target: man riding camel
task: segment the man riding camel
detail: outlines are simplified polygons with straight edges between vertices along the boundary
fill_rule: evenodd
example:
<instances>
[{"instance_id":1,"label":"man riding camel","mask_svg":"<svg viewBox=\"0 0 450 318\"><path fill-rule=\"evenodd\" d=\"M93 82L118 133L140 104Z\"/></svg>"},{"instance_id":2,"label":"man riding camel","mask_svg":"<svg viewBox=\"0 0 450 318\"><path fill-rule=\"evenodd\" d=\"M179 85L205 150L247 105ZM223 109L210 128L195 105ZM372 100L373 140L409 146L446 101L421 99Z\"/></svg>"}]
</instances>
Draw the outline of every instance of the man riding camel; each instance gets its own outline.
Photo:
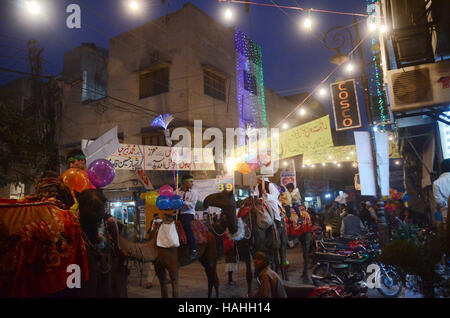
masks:
<instances>
[{"instance_id":1,"label":"man riding camel","mask_svg":"<svg viewBox=\"0 0 450 318\"><path fill-rule=\"evenodd\" d=\"M185 232L190 252L188 257L190 261L194 260L197 255L197 248L193 231L191 225L191 221L193 221L195 217L195 207L198 200L198 192L194 189L192 189L194 180L192 175L184 175L182 178L182 185L179 194L183 199L183 205L179 212L179 218Z\"/></svg>"},{"instance_id":2,"label":"man riding camel","mask_svg":"<svg viewBox=\"0 0 450 318\"><path fill-rule=\"evenodd\" d=\"M279 211L279 206L282 207L281 203L279 202L278 198L280 194L275 185L271 182L270 182L268 178L263 176L259 176L257 180L258 183L256 187L253 194L259 198L264 198L264 200L271 212L275 220L278 228L281 223L281 217Z\"/></svg>"},{"instance_id":3,"label":"man riding camel","mask_svg":"<svg viewBox=\"0 0 450 318\"><path fill-rule=\"evenodd\" d=\"M81 150L77 149L70 151L67 156L67 161L69 164L70 168L76 168L85 171L87 171L86 162L86 157Z\"/></svg>"}]
</instances>

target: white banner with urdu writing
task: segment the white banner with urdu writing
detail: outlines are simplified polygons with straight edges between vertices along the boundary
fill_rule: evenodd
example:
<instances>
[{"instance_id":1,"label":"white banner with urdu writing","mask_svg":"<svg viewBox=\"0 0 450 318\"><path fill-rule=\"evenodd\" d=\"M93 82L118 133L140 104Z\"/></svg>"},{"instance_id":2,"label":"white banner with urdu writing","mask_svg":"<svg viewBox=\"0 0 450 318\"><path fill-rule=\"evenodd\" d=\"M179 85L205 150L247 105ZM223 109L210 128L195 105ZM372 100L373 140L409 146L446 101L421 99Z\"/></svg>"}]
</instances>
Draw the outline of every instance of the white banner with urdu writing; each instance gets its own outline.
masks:
<instances>
[{"instance_id":1,"label":"white banner with urdu writing","mask_svg":"<svg viewBox=\"0 0 450 318\"><path fill-rule=\"evenodd\" d=\"M192 150L188 148L174 148L159 146L133 145L131 144L120 144L118 149L110 156L107 159L114 165L115 169L133 170L137 169L146 170L172 171L174 168L180 170L215 170L213 153L211 148L197 149Z\"/></svg>"}]
</instances>

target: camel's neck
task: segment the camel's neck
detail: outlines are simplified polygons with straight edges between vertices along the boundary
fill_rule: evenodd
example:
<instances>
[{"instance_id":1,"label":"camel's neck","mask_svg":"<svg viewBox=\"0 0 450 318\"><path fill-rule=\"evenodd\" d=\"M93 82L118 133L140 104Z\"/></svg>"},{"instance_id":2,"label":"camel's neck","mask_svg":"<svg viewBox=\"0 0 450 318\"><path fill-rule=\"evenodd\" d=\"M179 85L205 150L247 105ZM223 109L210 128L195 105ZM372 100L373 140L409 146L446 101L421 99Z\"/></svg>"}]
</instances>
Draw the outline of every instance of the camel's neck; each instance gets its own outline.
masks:
<instances>
[{"instance_id":1,"label":"camel's neck","mask_svg":"<svg viewBox=\"0 0 450 318\"><path fill-rule=\"evenodd\" d=\"M232 206L231 207L227 207L223 208L223 212L221 213L225 213L227 217L227 227L230 233L233 234L238 230L238 221L236 215L236 208Z\"/></svg>"}]
</instances>

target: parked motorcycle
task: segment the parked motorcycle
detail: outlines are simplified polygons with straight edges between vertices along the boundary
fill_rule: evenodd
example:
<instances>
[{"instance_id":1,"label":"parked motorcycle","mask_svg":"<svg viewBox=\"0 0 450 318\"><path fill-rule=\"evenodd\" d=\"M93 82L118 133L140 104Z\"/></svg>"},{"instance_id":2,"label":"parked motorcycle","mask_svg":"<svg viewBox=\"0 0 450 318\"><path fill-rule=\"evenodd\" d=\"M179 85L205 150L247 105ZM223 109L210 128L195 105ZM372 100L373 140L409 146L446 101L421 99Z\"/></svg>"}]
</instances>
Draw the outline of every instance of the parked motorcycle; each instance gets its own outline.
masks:
<instances>
[{"instance_id":1,"label":"parked motorcycle","mask_svg":"<svg viewBox=\"0 0 450 318\"><path fill-rule=\"evenodd\" d=\"M342 278L344 278L344 280L336 276L327 278L327 281L332 283L321 286L303 286L299 287L285 286L285 288L288 298L363 298L367 297L367 285L359 280L355 275L350 275Z\"/></svg>"},{"instance_id":2,"label":"parked motorcycle","mask_svg":"<svg viewBox=\"0 0 450 318\"><path fill-rule=\"evenodd\" d=\"M316 249L322 252L314 252L314 258L316 265L313 271L312 279L315 285L325 282L327 277L334 275L339 277L351 273L356 273L360 279L366 281L367 277L367 270L369 265L373 264L377 265L378 270L375 274L375 277L370 276L379 293L384 297L393 298L398 297L402 289L402 284L400 276L394 267L385 265L378 260L380 252L377 236L373 233L367 233L363 238L352 240L337 240L333 242L321 240L315 242Z\"/></svg>"}]
</instances>

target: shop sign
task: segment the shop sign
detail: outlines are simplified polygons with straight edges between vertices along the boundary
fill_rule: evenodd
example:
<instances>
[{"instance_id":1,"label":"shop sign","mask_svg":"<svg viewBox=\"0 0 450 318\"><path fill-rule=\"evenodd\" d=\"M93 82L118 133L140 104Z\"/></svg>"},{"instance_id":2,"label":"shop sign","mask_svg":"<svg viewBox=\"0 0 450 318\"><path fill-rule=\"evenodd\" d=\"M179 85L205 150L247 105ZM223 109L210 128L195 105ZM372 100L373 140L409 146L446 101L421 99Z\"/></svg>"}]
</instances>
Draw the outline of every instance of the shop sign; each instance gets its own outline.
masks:
<instances>
[{"instance_id":1,"label":"shop sign","mask_svg":"<svg viewBox=\"0 0 450 318\"><path fill-rule=\"evenodd\" d=\"M350 79L352 80L343 81L331 84L332 97L333 101L333 109L335 118L336 130L338 131L352 129L361 127L361 121L358 102L355 84L355 79Z\"/></svg>"},{"instance_id":2,"label":"shop sign","mask_svg":"<svg viewBox=\"0 0 450 318\"><path fill-rule=\"evenodd\" d=\"M217 176L216 178L217 186L217 190L220 192L225 191L223 190L230 191L234 191L234 177L232 176Z\"/></svg>"}]
</instances>

